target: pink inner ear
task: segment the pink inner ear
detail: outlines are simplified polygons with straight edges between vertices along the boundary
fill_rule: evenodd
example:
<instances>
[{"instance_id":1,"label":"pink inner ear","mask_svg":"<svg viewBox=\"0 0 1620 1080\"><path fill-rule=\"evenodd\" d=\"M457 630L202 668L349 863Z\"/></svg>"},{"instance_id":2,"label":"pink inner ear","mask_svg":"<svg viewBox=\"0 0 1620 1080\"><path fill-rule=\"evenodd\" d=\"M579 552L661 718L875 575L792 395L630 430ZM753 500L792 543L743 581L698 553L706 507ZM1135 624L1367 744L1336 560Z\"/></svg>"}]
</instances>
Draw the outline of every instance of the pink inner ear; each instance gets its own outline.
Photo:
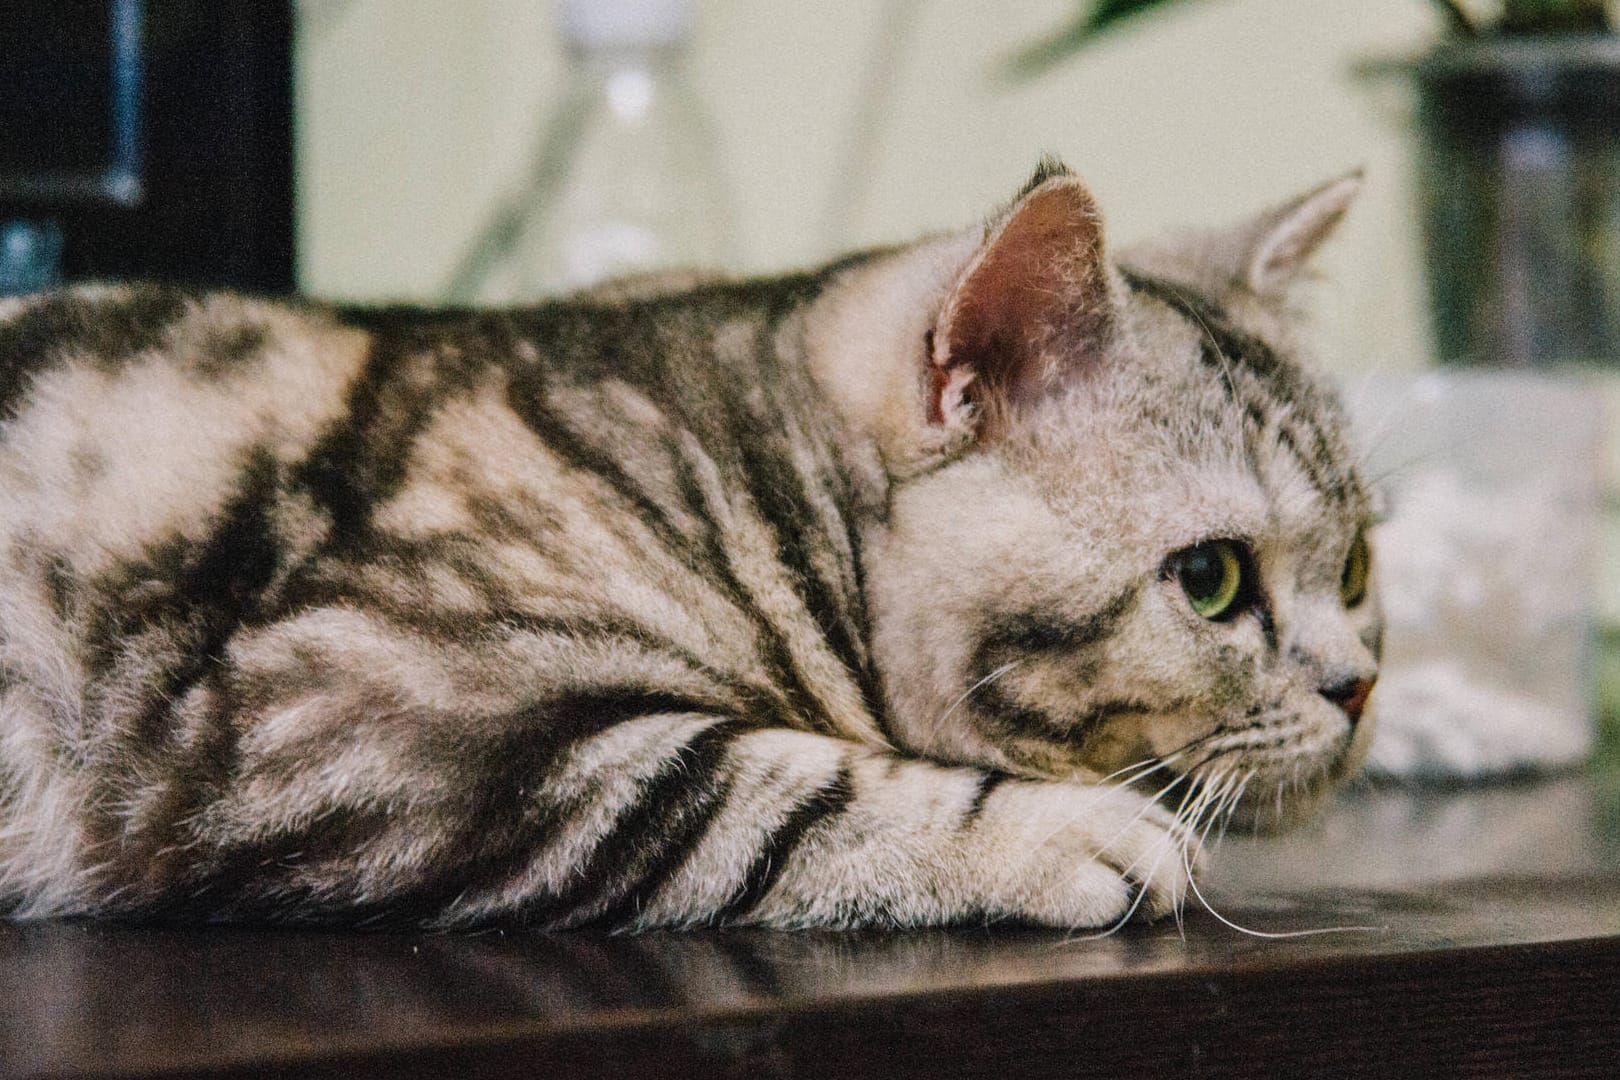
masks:
<instances>
[{"instance_id":1,"label":"pink inner ear","mask_svg":"<svg viewBox=\"0 0 1620 1080\"><path fill-rule=\"evenodd\" d=\"M933 331L929 332L927 344L929 355L932 361L929 368L928 423L936 425L968 423L969 403L967 390L974 377L973 371L965 365L952 365L935 351Z\"/></svg>"},{"instance_id":2,"label":"pink inner ear","mask_svg":"<svg viewBox=\"0 0 1620 1080\"><path fill-rule=\"evenodd\" d=\"M1079 182L1067 177L1048 181L1026 196L980 250L942 311L931 351L929 420L945 424L970 401L979 415L979 438L993 438L1003 433L1016 411L1036 401L1061 382L1104 337L1112 321L1112 301L1107 284L1100 221L1091 198Z\"/></svg>"}]
</instances>

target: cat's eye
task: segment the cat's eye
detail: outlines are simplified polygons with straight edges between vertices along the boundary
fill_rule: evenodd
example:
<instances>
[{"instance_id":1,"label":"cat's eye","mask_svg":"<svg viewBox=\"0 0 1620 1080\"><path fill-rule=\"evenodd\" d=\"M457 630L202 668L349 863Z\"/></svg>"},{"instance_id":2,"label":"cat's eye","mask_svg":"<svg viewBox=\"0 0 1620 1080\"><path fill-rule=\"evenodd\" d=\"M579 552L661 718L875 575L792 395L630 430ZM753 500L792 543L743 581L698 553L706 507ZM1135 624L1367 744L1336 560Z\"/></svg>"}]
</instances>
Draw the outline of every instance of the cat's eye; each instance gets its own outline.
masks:
<instances>
[{"instance_id":1,"label":"cat's eye","mask_svg":"<svg viewBox=\"0 0 1620 1080\"><path fill-rule=\"evenodd\" d=\"M1244 607L1252 591L1248 581L1250 561L1242 544L1232 540L1211 540L1192 546L1172 556L1170 568L1186 595L1193 611L1204 618L1217 621L1231 617Z\"/></svg>"},{"instance_id":2,"label":"cat's eye","mask_svg":"<svg viewBox=\"0 0 1620 1080\"><path fill-rule=\"evenodd\" d=\"M1369 547L1364 533L1358 533L1349 550L1341 576L1341 598L1347 609L1359 606L1366 597L1371 560Z\"/></svg>"}]
</instances>

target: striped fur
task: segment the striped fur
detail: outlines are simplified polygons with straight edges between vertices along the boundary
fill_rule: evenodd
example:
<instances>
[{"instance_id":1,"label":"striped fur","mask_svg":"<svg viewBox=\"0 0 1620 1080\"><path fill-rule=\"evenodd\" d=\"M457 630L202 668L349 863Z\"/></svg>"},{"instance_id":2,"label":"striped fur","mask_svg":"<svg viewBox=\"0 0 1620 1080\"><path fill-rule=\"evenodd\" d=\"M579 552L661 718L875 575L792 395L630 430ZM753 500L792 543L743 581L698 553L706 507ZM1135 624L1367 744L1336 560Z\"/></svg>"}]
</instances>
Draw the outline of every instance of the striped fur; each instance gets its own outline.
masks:
<instances>
[{"instance_id":1,"label":"striped fur","mask_svg":"<svg viewBox=\"0 0 1620 1080\"><path fill-rule=\"evenodd\" d=\"M643 282L511 312L350 311L148 287L94 287L0 304L0 908L18 917L63 915L448 926L918 925L1005 918L1073 928L1168 911L1182 900L1207 813L1232 809L1239 777L1263 798L1320 789L1355 762L1368 729L1322 696L1340 668L1370 678L1377 615L1324 602L1366 509L1331 399L1289 357L1262 289L1207 289L1198 253L1153 254L1125 273L1101 264L1090 201L1064 170L1048 167L991 229L852 258L817 272L758 282ZM1162 570L1169 551L1215 534L1249 536L1268 575L1266 606L1226 628L1187 616ZM998 375L981 343L1006 332L994 274L1034 256L1080 293L1038 337L1043 353ZM1277 261L1277 235L1338 214L1317 195L1228 246ZM1137 785L1099 783L1106 773L1156 754L1164 766ZM1183 783L1160 807L1148 796L1174 777ZM970 341L948 312L978 319ZM1057 233L1085 221L1085 245Z\"/></svg>"}]
</instances>

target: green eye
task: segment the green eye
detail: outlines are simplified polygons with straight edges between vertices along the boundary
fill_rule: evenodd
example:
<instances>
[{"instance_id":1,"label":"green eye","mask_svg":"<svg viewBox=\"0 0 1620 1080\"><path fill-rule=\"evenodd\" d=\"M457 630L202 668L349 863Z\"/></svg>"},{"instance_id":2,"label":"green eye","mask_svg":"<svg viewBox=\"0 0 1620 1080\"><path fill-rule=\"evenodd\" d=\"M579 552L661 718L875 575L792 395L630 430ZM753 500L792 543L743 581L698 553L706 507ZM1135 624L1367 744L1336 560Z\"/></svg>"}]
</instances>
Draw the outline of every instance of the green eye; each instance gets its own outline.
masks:
<instances>
[{"instance_id":1,"label":"green eye","mask_svg":"<svg viewBox=\"0 0 1620 1080\"><path fill-rule=\"evenodd\" d=\"M1358 533L1350 548L1341 576L1341 596L1346 608L1353 608L1362 603L1366 596L1368 579L1370 570L1370 550L1364 534Z\"/></svg>"},{"instance_id":2,"label":"green eye","mask_svg":"<svg viewBox=\"0 0 1620 1080\"><path fill-rule=\"evenodd\" d=\"M1172 568L1195 613L1209 620L1220 620L1236 613L1249 591L1245 578L1247 562L1241 544L1230 540L1213 540L1198 544L1172 556Z\"/></svg>"}]
</instances>

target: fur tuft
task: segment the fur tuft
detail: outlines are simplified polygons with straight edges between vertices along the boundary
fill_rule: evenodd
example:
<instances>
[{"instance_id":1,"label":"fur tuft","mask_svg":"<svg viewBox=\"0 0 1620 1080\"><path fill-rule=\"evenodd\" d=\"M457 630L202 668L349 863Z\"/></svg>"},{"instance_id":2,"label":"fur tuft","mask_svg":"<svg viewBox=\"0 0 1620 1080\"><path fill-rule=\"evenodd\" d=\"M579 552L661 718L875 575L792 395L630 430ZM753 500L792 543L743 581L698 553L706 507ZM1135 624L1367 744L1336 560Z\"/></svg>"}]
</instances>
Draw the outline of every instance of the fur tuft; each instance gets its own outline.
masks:
<instances>
[{"instance_id":1,"label":"fur tuft","mask_svg":"<svg viewBox=\"0 0 1620 1080\"><path fill-rule=\"evenodd\" d=\"M1047 153L1042 155L1032 175L1018 194L1014 201L1020 200L1048 181L1057 177L1068 177L1074 175L1065 163L1056 155Z\"/></svg>"}]
</instances>

